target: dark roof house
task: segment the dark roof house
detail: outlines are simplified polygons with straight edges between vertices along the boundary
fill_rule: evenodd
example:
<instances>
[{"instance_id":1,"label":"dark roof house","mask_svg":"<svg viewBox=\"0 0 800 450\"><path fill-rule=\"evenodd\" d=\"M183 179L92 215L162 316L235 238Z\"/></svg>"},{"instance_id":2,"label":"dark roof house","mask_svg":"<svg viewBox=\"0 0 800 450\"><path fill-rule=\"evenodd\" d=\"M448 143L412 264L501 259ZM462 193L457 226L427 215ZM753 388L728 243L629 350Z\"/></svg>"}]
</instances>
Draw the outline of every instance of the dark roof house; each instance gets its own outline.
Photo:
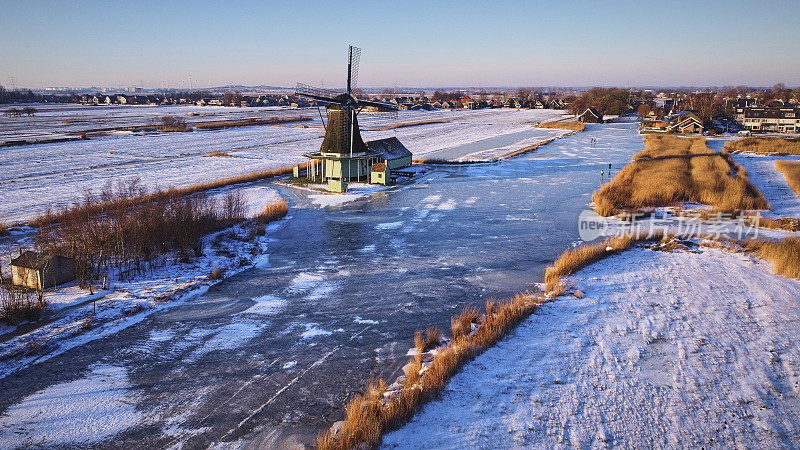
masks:
<instances>
[{"instance_id":1,"label":"dark roof house","mask_svg":"<svg viewBox=\"0 0 800 450\"><path fill-rule=\"evenodd\" d=\"M19 286L24 286L33 289L43 289L59 285L75 279L74 273L75 265L73 259L57 255L51 255L30 251L23 251L18 258L11 259L12 279L12 284Z\"/></svg>"}]
</instances>

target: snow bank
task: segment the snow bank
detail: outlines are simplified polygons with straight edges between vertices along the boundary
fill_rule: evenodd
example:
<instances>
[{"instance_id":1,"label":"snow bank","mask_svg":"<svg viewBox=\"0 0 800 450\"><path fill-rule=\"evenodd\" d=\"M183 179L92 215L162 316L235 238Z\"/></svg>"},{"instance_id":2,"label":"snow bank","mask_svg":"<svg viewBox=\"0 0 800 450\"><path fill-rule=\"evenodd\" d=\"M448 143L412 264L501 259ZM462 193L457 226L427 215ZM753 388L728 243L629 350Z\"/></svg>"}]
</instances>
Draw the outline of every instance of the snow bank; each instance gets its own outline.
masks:
<instances>
[{"instance_id":1,"label":"snow bank","mask_svg":"<svg viewBox=\"0 0 800 450\"><path fill-rule=\"evenodd\" d=\"M384 437L384 446L406 448L532 448L608 446L672 448L694 446L794 446L800 439L800 337L796 332L800 316L800 282L772 275L768 264L740 255L700 247L700 253L666 253L637 248L594 264L570 278L584 298L563 297L541 308L504 340L481 355L450 380L439 399L425 406L405 427Z\"/></svg>"}]
</instances>

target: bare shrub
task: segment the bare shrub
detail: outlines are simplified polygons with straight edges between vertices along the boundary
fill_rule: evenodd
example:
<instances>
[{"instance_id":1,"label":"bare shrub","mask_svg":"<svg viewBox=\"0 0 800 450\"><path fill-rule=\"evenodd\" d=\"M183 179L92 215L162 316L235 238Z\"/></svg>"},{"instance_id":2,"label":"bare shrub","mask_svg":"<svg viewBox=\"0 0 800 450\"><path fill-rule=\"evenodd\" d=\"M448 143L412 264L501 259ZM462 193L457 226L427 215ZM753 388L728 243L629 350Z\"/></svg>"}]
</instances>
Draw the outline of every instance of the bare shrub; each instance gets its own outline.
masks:
<instances>
[{"instance_id":1,"label":"bare shrub","mask_svg":"<svg viewBox=\"0 0 800 450\"><path fill-rule=\"evenodd\" d=\"M151 126L160 131L169 132L180 132L191 131L193 127L189 126L183 117L171 115L165 115L158 118L154 118L149 121Z\"/></svg>"},{"instance_id":2,"label":"bare shrub","mask_svg":"<svg viewBox=\"0 0 800 450\"><path fill-rule=\"evenodd\" d=\"M10 285L12 284L4 279L5 282L0 285L0 320L9 325L15 325L26 322L35 321L41 318L45 303L38 298L32 290Z\"/></svg>"},{"instance_id":3,"label":"bare shrub","mask_svg":"<svg viewBox=\"0 0 800 450\"><path fill-rule=\"evenodd\" d=\"M634 156L634 161L618 172L614 179L592 195L597 213L606 216L629 210L635 210L647 207L668 206L681 202L697 202L713 206L721 211L731 212L741 210L768 209L769 205L761 193L750 183L744 168L734 162L729 156L717 153L707 148L704 138L680 138L670 135L649 135L645 137L646 148Z\"/></svg>"},{"instance_id":4,"label":"bare shrub","mask_svg":"<svg viewBox=\"0 0 800 450\"><path fill-rule=\"evenodd\" d=\"M144 189L136 178L118 183L116 192L109 184L98 197L87 195L83 202L74 205L57 211L50 210L43 215L28 222L28 226L39 227L89 215L104 214L106 210L121 207L130 207L140 204L187 196L231 185L251 182L292 173L293 166L279 168L226 178L179 188L174 188L152 192L148 192Z\"/></svg>"},{"instance_id":5,"label":"bare shrub","mask_svg":"<svg viewBox=\"0 0 800 450\"><path fill-rule=\"evenodd\" d=\"M59 218L58 222L48 221L38 229L36 240L37 247L46 253L63 255L74 259L79 283L84 286L109 268L119 268L126 272L139 272L165 262L164 257L174 254L181 260L187 260L192 253L197 256L202 254L202 237L210 233L226 228L239 221L244 220L245 209L241 193L232 193L219 200L200 194L182 196L155 197L148 202L138 201L141 190L135 185L126 184L115 190L108 188L98 197L87 194L82 205L56 214Z\"/></svg>"}]
</instances>

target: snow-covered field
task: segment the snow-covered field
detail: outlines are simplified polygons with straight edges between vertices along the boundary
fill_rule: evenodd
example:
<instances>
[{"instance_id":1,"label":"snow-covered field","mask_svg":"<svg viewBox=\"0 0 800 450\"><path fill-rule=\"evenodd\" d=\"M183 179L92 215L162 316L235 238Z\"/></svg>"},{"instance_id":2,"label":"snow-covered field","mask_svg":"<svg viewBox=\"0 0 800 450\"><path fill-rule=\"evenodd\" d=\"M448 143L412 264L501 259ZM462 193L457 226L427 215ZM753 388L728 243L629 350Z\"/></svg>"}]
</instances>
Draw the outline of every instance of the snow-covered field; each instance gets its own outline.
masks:
<instances>
[{"instance_id":1,"label":"snow-covered field","mask_svg":"<svg viewBox=\"0 0 800 450\"><path fill-rule=\"evenodd\" d=\"M138 177L148 189L181 186L296 164L304 160L303 153L316 151L321 144L324 131L316 109L235 108L188 107L155 107L67 108L41 112L32 118L1 118L7 138L23 137L37 130L58 132L63 127L88 126L77 124L62 124L61 120L85 115L94 126L142 124L149 118L170 114L184 115L188 113L212 114L212 117L200 116L204 120L218 120L254 116L262 117L303 115L311 117L312 121L270 126L246 127L215 131L197 131L186 133L141 133L117 132L90 140L0 148L0 199L0 222L15 223L35 217L50 208L59 208L79 200L88 189L97 192L107 184ZM531 124L559 118L561 111L496 109L471 111L401 111L397 123L437 119L450 122L378 131L367 131L391 123L383 116L371 116L364 112L360 117L364 140L396 136L418 157L433 156L438 151L483 141L496 136L511 135L503 145L478 146L465 152L480 152L495 147L519 148L529 145L533 136L513 134L535 130ZM204 156L213 151L227 152L230 156Z\"/></svg>"},{"instance_id":2,"label":"snow-covered field","mask_svg":"<svg viewBox=\"0 0 800 450\"><path fill-rule=\"evenodd\" d=\"M570 278L575 290L582 290L583 298L563 296L542 307L499 344L482 354L451 379L440 398L423 407L408 425L384 437L384 447L415 448L529 448L622 446L627 448L744 447L795 447L800 438L800 282L773 275L768 264L746 255L699 247L696 252L664 253L639 247L592 265Z\"/></svg>"}]
</instances>

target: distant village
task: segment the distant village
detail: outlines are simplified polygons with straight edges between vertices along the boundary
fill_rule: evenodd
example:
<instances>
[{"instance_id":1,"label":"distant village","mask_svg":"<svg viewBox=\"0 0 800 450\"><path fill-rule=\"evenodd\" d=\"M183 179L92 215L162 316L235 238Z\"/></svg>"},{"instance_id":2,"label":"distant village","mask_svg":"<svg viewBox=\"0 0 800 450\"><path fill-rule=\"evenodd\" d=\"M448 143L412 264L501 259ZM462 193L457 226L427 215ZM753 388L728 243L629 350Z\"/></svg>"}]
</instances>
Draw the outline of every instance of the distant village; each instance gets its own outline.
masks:
<instances>
[{"instance_id":1,"label":"distant village","mask_svg":"<svg viewBox=\"0 0 800 450\"><path fill-rule=\"evenodd\" d=\"M555 109L566 110L583 122L598 123L614 119L622 115L638 114L642 120L641 131L647 133L672 133L687 134L732 132L755 133L796 133L800 131L800 88L789 89L780 83L770 88L759 89L743 87L696 91L668 91L608 88L595 88L584 91L567 89L551 90L532 88L522 88L514 90L493 90L471 89L414 93L396 93L388 89L379 93L359 91L356 95L363 98L396 104L399 110L418 111L497 108ZM130 89L126 92L57 92L7 91L0 85L0 103L76 103L95 106L122 105L186 105L228 107L281 107L300 108L317 106L314 101L294 96L289 89L282 88L282 93L251 93L245 90L210 90L145 92L141 88ZM11 115L32 115L36 111L30 108L9 109Z\"/></svg>"}]
</instances>

